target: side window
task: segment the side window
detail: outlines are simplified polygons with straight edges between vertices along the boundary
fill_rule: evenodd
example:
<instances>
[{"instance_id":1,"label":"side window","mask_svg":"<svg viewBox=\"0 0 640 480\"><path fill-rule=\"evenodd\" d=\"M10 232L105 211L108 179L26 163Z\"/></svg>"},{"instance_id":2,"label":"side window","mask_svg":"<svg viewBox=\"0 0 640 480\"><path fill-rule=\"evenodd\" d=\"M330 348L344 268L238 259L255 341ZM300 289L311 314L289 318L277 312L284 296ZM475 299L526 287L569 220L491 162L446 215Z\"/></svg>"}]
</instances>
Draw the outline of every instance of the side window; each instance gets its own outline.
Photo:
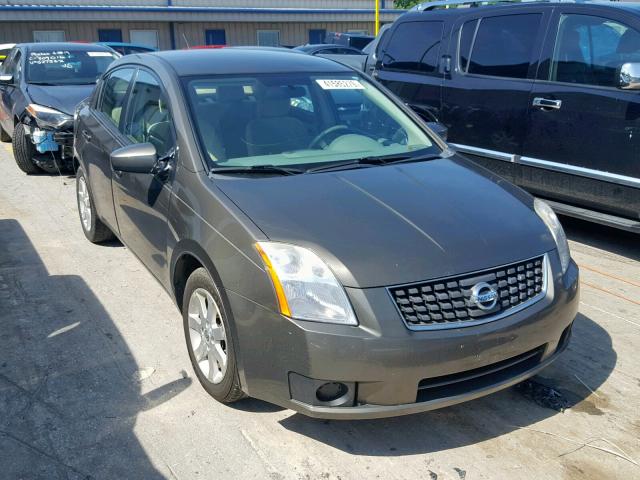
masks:
<instances>
[{"instance_id":1,"label":"side window","mask_svg":"<svg viewBox=\"0 0 640 480\"><path fill-rule=\"evenodd\" d=\"M464 23L464 24L460 32L459 47L459 68L463 73L468 71L469 59L473 45L473 41L476 35L479 22L478 18Z\"/></svg>"},{"instance_id":2,"label":"side window","mask_svg":"<svg viewBox=\"0 0 640 480\"><path fill-rule=\"evenodd\" d=\"M171 118L166 99L159 82L152 74L144 70L139 70L131 94L131 101L128 109L125 133L134 143L150 143L154 145L159 156L164 156L173 148L175 143Z\"/></svg>"},{"instance_id":3,"label":"side window","mask_svg":"<svg viewBox=\"0 0 640 480\"><path fill-rule=\"evenodd\" d=\"M119 127L122 113L126 99L126 95L134 73L134 69L130 68L124 68L113 71L104 81L100 99L97 110L105 115L117 127Z\"/></svg>"},{"instance_id":4,"label":"side window","mask_svg":"<svg viewBox=\"0 0 640 480\"><path fill-rule=\"evenodd\" d=\"M7 74L13 75L14 79L13 82L17 83L21 69L20 63L21 57L21 51L16 49L11 51L7 57L6 61L2 65L0 71Z\"/></svg>"},{"instance_id":5,"label":"side window","mask_svg":"<svg viewBox=\"0 0 640 480\"><path fill-rule=\"evenodd\" d=\"M386 46L382 58L385 68L398 70L415 71L426 73L433 73L437 71L438 60L444 22L434 21L432 22L409 22L401 23L393 33Z\"/></svg>"},{"instance_id":6,"label":"side window","mask_svg":"<svg viewBox=\"0 0 640 480\"><path fill-rule=\"evenodd\" d=\"M467 66L467 73L512 78L527 78L529 67L541 20L541 14L521 14L481 18L475 37L472 41L470 59ZM463 28L463 39L465 44L469 42L467 34Z\"/></svg>"},{"instance_id":7,"label":"side window","mask_svg":"<svg viewBox=\"0 0 640 480\"><path fill-rule=\"evenodd\" d=\"M620 23L605 18L586 15L570 14L561 16L550 72L549 80L561 82L613 87L617 84L616 80L617 70L626 62L640 62L640 33L635 30Z\"/></svg>"}]
</instances>

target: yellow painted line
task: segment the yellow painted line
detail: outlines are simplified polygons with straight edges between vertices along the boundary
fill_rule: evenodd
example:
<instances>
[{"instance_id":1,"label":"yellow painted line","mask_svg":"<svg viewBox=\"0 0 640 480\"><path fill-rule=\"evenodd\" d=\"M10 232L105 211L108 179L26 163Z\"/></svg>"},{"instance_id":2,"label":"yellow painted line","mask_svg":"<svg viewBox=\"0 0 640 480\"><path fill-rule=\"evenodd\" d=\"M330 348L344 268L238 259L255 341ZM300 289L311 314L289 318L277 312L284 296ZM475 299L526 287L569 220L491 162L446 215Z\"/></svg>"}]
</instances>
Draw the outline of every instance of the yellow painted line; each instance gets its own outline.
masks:
<instances>
[{"instance_id":1,"label":"yellow painted line","mask_svg":"<svg viewBox=\"0 0 640 480\"><path fill-rule=\"evenodd\" d=\"M581 280L581 284L611 295L637 305L640 305L640 302L626 297L626 296L616 293L611 291Z\"/></svg>"},{"instance_id":2,"label":"yellow painted line","mask_svg":"<svg viewBox=\"0 0 640 480\"><path fill-rule=\"evenodd\" d=\"M599 270L585 265L579 264L580 269L584 269L604 276L635 286L640 287L640 283L635 282L631 280L604 272Z\"/></svg>"}]
</instances>

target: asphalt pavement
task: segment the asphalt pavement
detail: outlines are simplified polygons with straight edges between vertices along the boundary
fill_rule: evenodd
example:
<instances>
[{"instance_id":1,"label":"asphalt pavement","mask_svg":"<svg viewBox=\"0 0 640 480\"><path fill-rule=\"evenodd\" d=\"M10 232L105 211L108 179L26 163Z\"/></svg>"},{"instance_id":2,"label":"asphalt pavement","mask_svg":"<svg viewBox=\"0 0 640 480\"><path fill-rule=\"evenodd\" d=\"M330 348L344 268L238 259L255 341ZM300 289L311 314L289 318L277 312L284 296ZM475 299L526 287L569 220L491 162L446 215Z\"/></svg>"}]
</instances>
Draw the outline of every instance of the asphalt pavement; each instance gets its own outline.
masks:
<instances>
[{"instance_id":1,"label":"asphalt pavement","mask_svg":"<svg viewBox=\"0 0 640 480\"><path fill-rule=\"evenodd\" d=\"M214 402L200 387L191 368L184 343L180 314L163 289L126 248L117 242L99 246L90 244L82 234L75 203L75 181L71 176L25 175L15 167L9 144L0 144L0 479L325 479L566 479L640 479L640 236L564 218L574 258L581 268L582 296L571 344L560 359L531 382L464 404L419 415L372 421L325 421L311 419L257 400L247 400L230 407Z\"/></svg>"}]
</instances>

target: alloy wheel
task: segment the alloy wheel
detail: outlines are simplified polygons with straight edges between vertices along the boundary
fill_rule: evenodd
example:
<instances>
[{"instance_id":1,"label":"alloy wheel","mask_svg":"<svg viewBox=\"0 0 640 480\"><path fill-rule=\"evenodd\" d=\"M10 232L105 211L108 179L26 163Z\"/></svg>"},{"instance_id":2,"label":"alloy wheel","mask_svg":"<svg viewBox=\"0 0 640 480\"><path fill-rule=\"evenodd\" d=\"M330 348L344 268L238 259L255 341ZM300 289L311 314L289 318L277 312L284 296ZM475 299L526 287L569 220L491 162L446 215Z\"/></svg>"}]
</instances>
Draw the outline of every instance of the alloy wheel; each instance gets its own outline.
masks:
<instances>
[{"instance_id":1,"label":"alloy wheel","mask_svg":"<svg viewBox=\"0 0 640 480\"><path fill-rule=\"evenodd\" d=\"M214 384L220 383L224 378L228 364L226 331L221 316L220 308L210 293L206 289L198 288L193 292L189 301L188 314L189 336L197 367L205 378Z\"/></svg>"},{"instance_id":2,"label":"alloy wheel","mask_svg":"<svg viewBox=\"0 0 640 480\"><path fill-rule=\"evenodd\" d=\"M92 212L91 211L91 202L87 186L86 181L82 176L78 181L78 189L77 193L78 197L78 203L81 220L86 231L90 231L91 229Z\"/></svg>"}]
</instances>

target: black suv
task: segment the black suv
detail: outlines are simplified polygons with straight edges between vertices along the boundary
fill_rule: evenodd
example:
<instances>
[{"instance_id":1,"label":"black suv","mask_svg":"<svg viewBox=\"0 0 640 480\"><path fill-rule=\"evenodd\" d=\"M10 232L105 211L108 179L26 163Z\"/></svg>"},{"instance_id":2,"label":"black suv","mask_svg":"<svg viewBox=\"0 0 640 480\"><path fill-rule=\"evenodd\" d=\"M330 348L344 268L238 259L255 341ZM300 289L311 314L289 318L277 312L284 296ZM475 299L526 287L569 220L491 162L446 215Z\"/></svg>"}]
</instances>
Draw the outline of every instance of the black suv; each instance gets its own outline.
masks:
<instances>
[{"instance_id":1,"label":"black suv","mask_svg":"<svg viewBox=\"0 0 640 480\"><path fill-rule=\"evenodd\" d=\"M457 149L487 167L538 196L547 198L557 211L640 233L640 5L623 3L511 2L453 2L424 3L400 17L391 28L379 48L375 77L416 110L434 113L449 129L449 139Z\"/></svg>"}]
</instances>

